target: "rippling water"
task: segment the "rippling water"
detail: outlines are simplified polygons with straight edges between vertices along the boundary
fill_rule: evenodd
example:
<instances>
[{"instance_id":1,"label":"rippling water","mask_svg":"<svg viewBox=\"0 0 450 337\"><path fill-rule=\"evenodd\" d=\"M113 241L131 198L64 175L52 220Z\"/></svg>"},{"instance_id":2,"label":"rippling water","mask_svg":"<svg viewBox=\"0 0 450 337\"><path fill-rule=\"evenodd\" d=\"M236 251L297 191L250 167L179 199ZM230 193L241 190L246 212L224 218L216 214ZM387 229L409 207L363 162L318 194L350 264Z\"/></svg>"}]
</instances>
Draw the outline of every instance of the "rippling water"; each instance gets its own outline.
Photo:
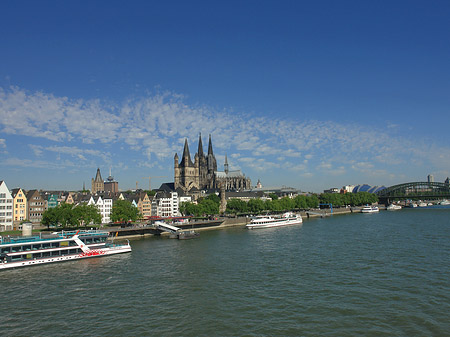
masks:
<instances>
[{"instance_id":1,"label":"rippling water","mask_svg":"<svg viewBox=\"0 0 450 337\"><path fill-rule=\"evenodd\" d=\"M304 225L270 229L248 230L244 228L204 231L198 239L181 241L164 238L135 239L131 241L133 252L128 254L4 271L0 273L0 295L1 305L0 326L3 336L65 336L69 335L92 336L275 336L442 336L450 334L450 209L407 209L395 212L343 215L322 219L305 220Z\"/></svg>"}]
</instances>

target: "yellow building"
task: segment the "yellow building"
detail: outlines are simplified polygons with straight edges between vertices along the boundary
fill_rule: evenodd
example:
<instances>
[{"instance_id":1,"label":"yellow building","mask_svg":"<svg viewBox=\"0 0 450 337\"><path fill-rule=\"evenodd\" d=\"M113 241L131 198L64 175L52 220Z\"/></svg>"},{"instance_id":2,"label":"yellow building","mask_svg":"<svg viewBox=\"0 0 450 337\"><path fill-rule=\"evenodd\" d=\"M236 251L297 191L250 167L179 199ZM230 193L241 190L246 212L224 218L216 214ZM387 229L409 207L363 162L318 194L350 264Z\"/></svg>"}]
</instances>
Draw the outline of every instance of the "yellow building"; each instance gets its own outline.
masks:
<instances>
[{"instance_id":1,"label":"yellow building","mask_svg":"<svg viewBox=\"0 0 450 337\"><path fill-rule=\"evenodd\" d=\"M144 192L139 195L138 206L138 208L143 218L148 218L152 215L151 212L151 200L149 196Z\"/></svg>"},{"instance_id":2,"label":"yellow building","mask_svg":"<svg viewBox=\"0 0 450 337\"><path fill-rule=\"evenodd\" d=\"M12 190L13 204L13 223L14 227L17 227L22 221L27 220L27 198L25 193L21 188L17 188Z\"/></svg>"}]
</instances>

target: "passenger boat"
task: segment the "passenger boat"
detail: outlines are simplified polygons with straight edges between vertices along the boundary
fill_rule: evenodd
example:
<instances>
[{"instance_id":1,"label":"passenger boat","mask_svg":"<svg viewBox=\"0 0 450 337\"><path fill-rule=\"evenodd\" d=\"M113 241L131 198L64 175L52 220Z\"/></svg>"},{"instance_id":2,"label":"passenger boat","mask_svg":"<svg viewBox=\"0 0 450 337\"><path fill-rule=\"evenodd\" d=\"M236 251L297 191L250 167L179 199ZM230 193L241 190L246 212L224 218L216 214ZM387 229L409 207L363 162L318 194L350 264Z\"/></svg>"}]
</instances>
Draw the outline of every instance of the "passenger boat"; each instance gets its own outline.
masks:
<instances>
[{"instance_id":1,"label":"passenger boat","mask_svg":"<svg viewBox=\"0 0 450 337\"><path fill-rule=\"evenodd\" d=\"M444 206L449 205L450 205L450 201L446 200L442 200L439 204Z\"/></svg>"},{"instance_id":2,"label":"passenger boat","mask_svg":"<svg viewBox=\"0 0 450 337\"><path fill-rule=\"evenodd\" d=\"M379 208L376 206L366 206L361 209L362 214L363 213L372 213L379 212Z\"/></svg>"},{"instance_id":3,"label":"passenger boat","mask_svg":"<svg viewBox=\"0 0 450 337\"><path fill-rule=\"evenodd\" d=\"M402 206L394 204L390 204L386 209L387 210L397 210L402 209Z\"/></svg>"},{"instance_id":4,"label":"passenger boat","mask_svg":"<svg viewBox=\"0 0 450 337\"><path fill-rule=\"evenodd\" d=\"M48 263L66 261L122 253L131 252L131 247L129 243L120 245L107 242L109 233L104 231L88 230L83 231L67 231L57 232L50 234L41 234L37 236L7 237L0 237L0 269L37 265Z\"/></svg>"},{"instance_id":5,"label":"passenger boat","mask_svg":"<svg viewBox=\"0 0 450 337\"><path fill-rule=\"evenodd\" d=\"M302 223L302 219L300 215L297 215L290 212L286 212L280 217L273 217L269 215L263 216L258 216L252 219L250 223L245 226L249 229L265 228L284 226L289 225L300 224Z\"/></svg>"}]
</instances>

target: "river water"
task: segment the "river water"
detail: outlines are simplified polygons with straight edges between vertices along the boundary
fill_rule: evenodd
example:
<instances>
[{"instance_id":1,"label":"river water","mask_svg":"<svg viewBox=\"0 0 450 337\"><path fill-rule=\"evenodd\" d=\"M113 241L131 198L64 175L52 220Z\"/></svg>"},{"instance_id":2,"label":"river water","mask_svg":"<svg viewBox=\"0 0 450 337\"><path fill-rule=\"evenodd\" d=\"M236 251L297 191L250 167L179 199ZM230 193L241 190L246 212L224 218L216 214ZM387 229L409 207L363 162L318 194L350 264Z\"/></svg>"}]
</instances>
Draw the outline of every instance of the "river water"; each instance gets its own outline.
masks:
<instances>
[{"instance_id":1,"label":"river water","mask_svg":"<svg viewBox=\"0 0 450 337\"><path fill-rule=\"evenodd\" d=\"M247 230L243 227L203 231L198 239L182 241L155 237L131 240L133 253L0 272L0 297L1 303L0 326L2 336L258 336L448 336L450 331L450 209L433 209L429 208L365 214L340 215L321 219L306 219L302 225L269 229Z\"/></svg>"}]
</instances>

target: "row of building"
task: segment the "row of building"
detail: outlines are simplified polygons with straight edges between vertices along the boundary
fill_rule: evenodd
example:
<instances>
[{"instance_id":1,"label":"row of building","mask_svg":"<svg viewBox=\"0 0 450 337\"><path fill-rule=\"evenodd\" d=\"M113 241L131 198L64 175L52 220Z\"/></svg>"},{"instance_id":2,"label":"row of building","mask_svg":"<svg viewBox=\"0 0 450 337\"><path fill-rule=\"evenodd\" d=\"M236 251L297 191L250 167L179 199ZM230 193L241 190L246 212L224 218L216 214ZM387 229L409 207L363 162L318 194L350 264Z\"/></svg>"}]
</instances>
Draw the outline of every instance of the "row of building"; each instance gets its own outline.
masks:
<instances>
[{"instance_id":1,"label":"row of building","mask_svg":"<svg viewBox=\"0 0 450 337\"><path fill-rule=\"evenodd\" d=\"M20 188L9 189L4 181L0 181L0 231L5 231L19 228L24 221L29 221L35 226L40 225L43 214L49 208L56 207L62 203L77 205L83 204L94 205L98 208L102 218L102 223L110 223L110 217L114 201L119 200L129 200L133 206L137 208L144 218L149 218L150 216L171 217L180 215L179 210L180 202L191 201L191 198L185 196L179 197L176 192L172 192L158 191L154 197L141 190L130 192L104 193L91 194L84 192L46 191L31 190L27 191Z\"/></svg>"}]
</instances>

